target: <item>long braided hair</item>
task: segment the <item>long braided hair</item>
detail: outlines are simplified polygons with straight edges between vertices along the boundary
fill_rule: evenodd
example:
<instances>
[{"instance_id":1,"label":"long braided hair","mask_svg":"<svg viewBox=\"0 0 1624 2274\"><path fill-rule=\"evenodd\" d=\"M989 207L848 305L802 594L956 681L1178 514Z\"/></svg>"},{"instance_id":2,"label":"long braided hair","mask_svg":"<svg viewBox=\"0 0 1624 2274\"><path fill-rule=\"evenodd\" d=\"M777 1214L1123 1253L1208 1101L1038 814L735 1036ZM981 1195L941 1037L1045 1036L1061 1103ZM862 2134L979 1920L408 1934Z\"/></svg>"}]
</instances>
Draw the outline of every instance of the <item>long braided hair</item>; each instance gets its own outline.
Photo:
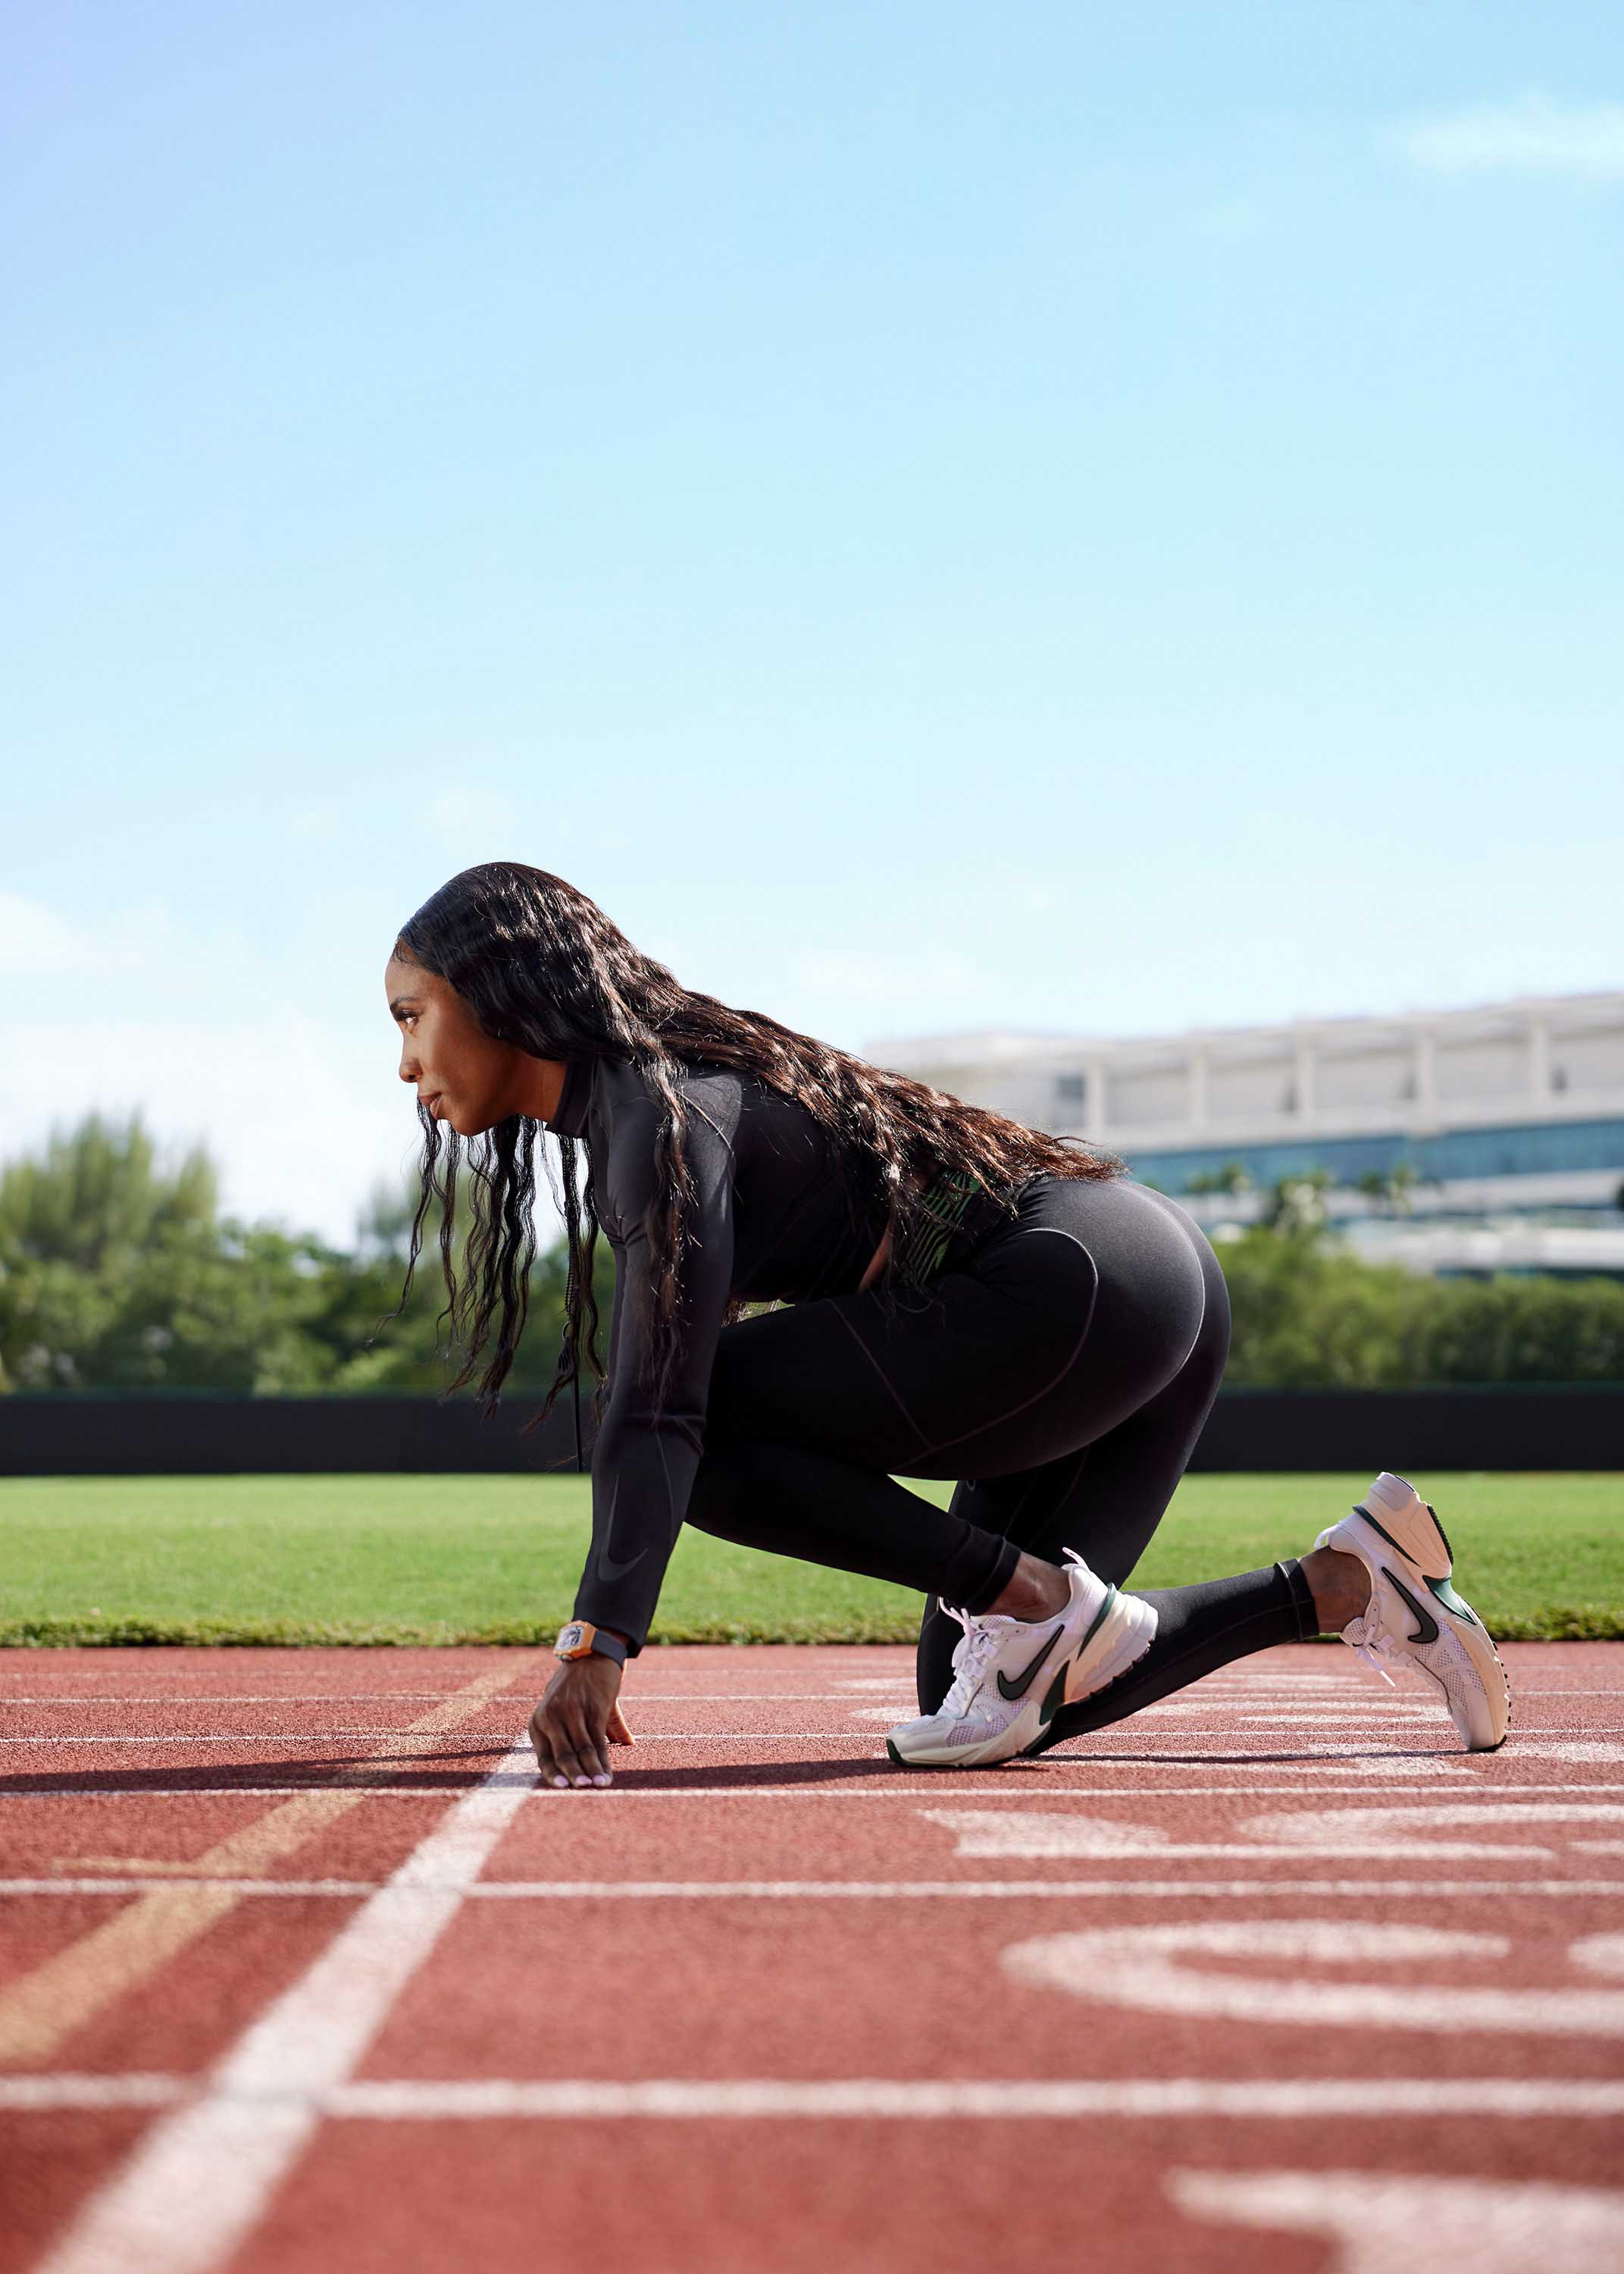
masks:
<instances>
[{"instance_id":1,"label":"long braided hair","mask_svg":"<svg viewBox=\"0 0 1624 2274\"><path fill-rule=\"evenodd\" d=\"M801 1104L829 1133L845 1171L853 1224L877 1186L891 1210L893 1261L884 1294L925 1282L967 1199L981 1188L1015 1215L1014 1190L1034 1173L1096 1181L1124 1173L1117 1157L1032 1128L681 985L668 968L640 952L589 897L556 875L516 862L488 862L458 873L402 926L395 952L443 978L466 1001L485 1034L549 1061L588 1058L635 1065L667 1110L656 1138L656 1196L648 1222L653 1409L662 1410L682 1343L679 1277L695 1195L679 1073L695 1063L736 1069ZM535 1255L536 1119L516 1114L467 1141L419 1105L425 1145L401 1306L407 1300L432 1206L440 1202L438 1245L448 1296L444 1312L461 1363L447 1396L476 1374L486 1419L494 1413L527 1317L529 1269ZM578 1141L557 1132L568 1251L564 1331L553 1383L526 1431L540 1427L566 1384L579 1397L583 1354L598 1382L592 1413L600 1420L606 1386L592 1269L599 1226L590 1181L578 1192ZM472 1214L458 1270L455 1223L464 1169ZM752 1306L734 1298L725 1314L730 1323Z\"/></svg>"}]
</instances>

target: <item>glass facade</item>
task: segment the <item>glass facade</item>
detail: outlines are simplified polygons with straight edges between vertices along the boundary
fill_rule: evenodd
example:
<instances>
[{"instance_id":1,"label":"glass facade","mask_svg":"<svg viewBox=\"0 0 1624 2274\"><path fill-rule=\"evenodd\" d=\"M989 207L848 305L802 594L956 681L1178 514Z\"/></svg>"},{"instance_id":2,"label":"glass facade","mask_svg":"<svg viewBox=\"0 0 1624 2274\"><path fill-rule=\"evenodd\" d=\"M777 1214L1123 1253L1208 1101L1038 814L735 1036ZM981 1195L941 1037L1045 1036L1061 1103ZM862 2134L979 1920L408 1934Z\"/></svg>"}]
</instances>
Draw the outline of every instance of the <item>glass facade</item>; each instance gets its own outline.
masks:
<instances>
[{"instance_id":1,"label":"glass facade","mask_svg":"<svg viewBox=\"0 0 1624 2274\"><path fill-rule=\"evenodd\" d=\"M1425 1181L1515 1176L1583 1170L1624 1170L1624 1118L1501 1126L1450 1131L1418 1139L1401 1133L1172 1150L1139 1150L1124 1156L1135 1174L1176 1197L1186 1191L1191 1176L1212 1175L1237 1161L1259 1188L1267 1188L1280 1178L1305 1173L1317 1166L1330 1170L1337 1186L1350 1186L1372 1170L1387 1175L1404 1162Z\"/></svg>"}]
</instances>

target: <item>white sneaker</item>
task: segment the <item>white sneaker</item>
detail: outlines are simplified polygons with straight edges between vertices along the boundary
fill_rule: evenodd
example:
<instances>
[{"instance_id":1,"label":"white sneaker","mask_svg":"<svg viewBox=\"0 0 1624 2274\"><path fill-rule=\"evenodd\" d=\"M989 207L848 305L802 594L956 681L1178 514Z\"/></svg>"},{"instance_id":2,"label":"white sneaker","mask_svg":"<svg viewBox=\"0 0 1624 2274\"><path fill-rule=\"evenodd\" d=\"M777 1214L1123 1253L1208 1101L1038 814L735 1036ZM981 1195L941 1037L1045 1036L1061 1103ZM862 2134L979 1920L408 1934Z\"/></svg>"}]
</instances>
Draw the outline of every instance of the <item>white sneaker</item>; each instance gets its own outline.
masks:
<instances>
[{"instance_id":1,"label":"white sneaker","mask_svg":"<svg viewBox=\"0 0 1624 2274\"><path fill-rule=\"evenodd\" d=\"M1365 1613L1342 1630L1342 1638L1389 1683L1395 1671L1423 1678L1440 1689L1467 1751L1493 1750L1504 1741L1510 1722L1510 1692L1504 1668L1481 1621L1451 1584L1452 1550L1434 1510L1403 1478L1383 1472L1374 1480L1363 1503L1320 1534L1314 1545L1357 1555L1370 1573L1372 1592Z\"/></svg>"},{"instance_id":2,"label":"white sneaker","mask_svg":"<svg viewBox=\"0 0 1624 2274\"><path fill-rule=\"evenodd\" d=\"M977 1617L943 1605L966 1630L952 1656L956 1679L937 1713L895 1726L887 1735L887 1753L898 1765L967 1768L1005 1761L1023 1752L1040 1737L1061 1706L1094 1693L1132 1664L1150 1646L1158 1620L1153 1606L1100 1579L1073 1550L1064 1549L1071 1598L1064 1610L1046 1620L1024 1623L1003 1614Z\"/></svg>"}]
</instances>

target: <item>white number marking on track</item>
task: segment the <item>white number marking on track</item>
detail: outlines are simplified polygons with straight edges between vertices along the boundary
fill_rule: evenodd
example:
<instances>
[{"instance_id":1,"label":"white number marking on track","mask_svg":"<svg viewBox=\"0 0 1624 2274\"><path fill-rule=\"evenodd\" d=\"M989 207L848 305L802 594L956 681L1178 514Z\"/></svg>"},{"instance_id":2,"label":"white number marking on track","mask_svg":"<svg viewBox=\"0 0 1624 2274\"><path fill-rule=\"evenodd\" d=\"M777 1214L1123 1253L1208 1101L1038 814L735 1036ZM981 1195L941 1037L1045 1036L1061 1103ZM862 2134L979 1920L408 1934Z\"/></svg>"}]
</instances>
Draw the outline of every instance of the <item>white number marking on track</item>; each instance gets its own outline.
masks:
<instances>
[{"instance_id":1,"label":"white number marking on track","mask_svg":"<svg viewBox=\"0 0 1624 2274\"><path fill-rule=\"evenodd\" d=\"M1455 2236L1477 2274L1525 2274L1536 2265L1545 2274L1617 2274L1624 2231L1624 2194L1539 2182L1512 2184L1436 2176L1411 2177L1363 2171L1270 2171L1210 2172L1184 2170L1168 2173L1164 2186L1187 2218L1329 2237L1339 2246L1333 2274L1390 2274L1393 2267L1415 2259L1417 2236Z\"/></svg>"},{"instance_id":2,"label":"white number marking on track","mask_svg":"<svg viewBox=\"0 0 1624 2274\"><path fill-rule=\"evenodd\" d=\"M1607 1976L1624 1977L1624 1933L1594 1935L1579 1939L1569 1946L1570 1962L1590 1971Z\"/></svg>"},{"instance_id":3,"label":"white number marking on track","mask_svg":"<svg viewBox=\"0 0 1624 2274\"><path fill-rule=\"evenodd\" d=\"M1460 2034L1474 2031L1594 2036L1624 2036L1624 1990L1474 1987L1462 1977L1467 1966L1504 1962L1512 1946L1501 1936L1381 1923L1269 1919L1257 1922L1207 1922L1083 1931L1033 1938L1006 1948L1001 1962L1013 1977L1038 1987L1057 1987L1085 2000L1169 2014L1312 2027L1348 2026ZM1311 1979L1299 1973L1267 1977L1220 1972L1191 1962L1227 1960L1340 1967L1364 1965L1388 1977L1395 1968L1427 1969L1426 1977L1414 1981Z\"/></svg>"},{"instance_id":4,"label":"white number marking on track","mask_svg":"<svg viewBox=\"0 0 1624 2274\"><path fill-rule=\"evenodd\" d=\"M1550 1848L1525 1841L1432 1835L1455 1826L1491 1834L1503 1826L1590 1825L1624 1821L1624 1808L1606 1803L1508 1801L1487 1796L1465 1804L1419 1801L1413 1805L1273 1811L1247 1818L1231 1841L1176 1842L1160 1827L1138 1821L1057 1811L921 1808L921 1816L955 1833L958 1856L1007 1858L1142 1856L1158 1859L1267 1855L1363 1856L1376 1849L1385 1856L1398 1849L1410 1856L1550 1858Z\"/></svg>"},{"instance_id":5,"label":"white number marking on track","mask_svg":"<svg viewBox=\"0 0 1624 2274\"><path fill-rule=\"evenodd\" d=\"M1485 1846L1475 1841L1431 1840L1425 1835L1452 1826L1470 1826L1474 1831L1521 1825L1599 1826L1624 1822L1624 1807L1608 1803L1510 1800L1486 1793L1480 1799L1462 1803L1421 1799L1410 1805L1270 1811L1248 1818L1237 1829L1246 1837L1300 1850L1327 1852L1338 1842L1419 1854L1547 1855L1547 1849Z\"/></svg>"}]
</instances>

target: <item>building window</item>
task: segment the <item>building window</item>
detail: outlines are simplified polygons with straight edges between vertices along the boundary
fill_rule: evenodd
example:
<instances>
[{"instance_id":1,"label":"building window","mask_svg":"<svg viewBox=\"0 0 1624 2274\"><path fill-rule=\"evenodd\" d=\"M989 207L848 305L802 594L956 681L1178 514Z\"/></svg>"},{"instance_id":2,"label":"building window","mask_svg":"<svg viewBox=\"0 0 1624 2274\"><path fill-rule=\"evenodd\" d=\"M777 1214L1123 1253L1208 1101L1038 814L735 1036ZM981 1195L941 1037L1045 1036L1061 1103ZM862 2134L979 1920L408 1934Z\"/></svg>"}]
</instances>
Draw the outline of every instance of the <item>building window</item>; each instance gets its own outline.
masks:
<instances>
[{"instance_id":1,"label":"building window","mask_svg":"<svg viewBox=\"0 0 1624 2274\"><path fill-rule=\"evenodd\" d=\"M1188 1189L1188 1176L1222 1171L1231 1156L1239 1161L1256 1186L1266 1186L1282 1176L1301 1175L1316 1165L1329 1169L1339 1186L1350 1185L1369 1170L1389 1175L1401 1161L1409 1161L1424 1181L1538 1174L1579 1170L1615 1170L1624 1163L1624 1119L1613 1118L1570 1123L1517 1124L1447 1131L1432 1137L1410 1139L1400 1133L1236 1147L1232 1156L1208 1149L1147 1150L1133 1156L1130 1163L1141 1182L1154 1174L1175 1197Z\"/></svg>"},{"instance_id":2,"label":"building window","mask_svg":"<svg viewBox=\"0 0 1624 2274\"><path fill-rule=\"evenodd\" d=\"M1055 1090L1056 1101L1066 1103L1081 1104L1086 1101L1086 1077L1080 1073L1059 1074L1056 1079Z\"/></svg>"}]
</instances>

